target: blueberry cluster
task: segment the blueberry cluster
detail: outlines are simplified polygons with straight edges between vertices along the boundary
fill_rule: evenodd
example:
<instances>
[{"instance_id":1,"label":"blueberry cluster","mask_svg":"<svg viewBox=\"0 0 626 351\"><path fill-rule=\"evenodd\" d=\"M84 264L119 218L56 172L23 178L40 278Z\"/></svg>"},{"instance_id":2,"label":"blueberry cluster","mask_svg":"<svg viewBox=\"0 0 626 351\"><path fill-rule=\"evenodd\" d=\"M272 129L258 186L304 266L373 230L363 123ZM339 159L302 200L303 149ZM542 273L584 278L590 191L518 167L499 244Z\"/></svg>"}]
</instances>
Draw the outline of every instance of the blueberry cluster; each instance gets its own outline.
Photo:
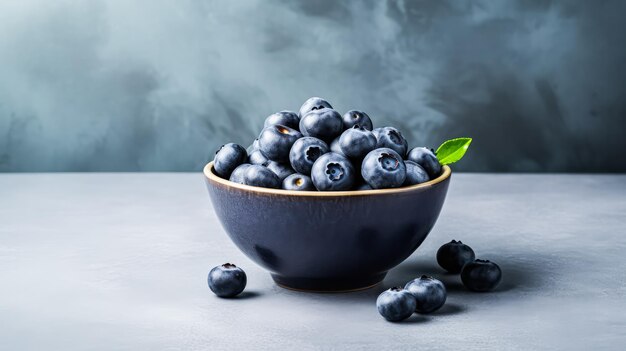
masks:
<instances>
[{"instance_id":1,"label":"blueberry cluster","mask_svg":"<svg viewBox=\"0 0 626 351\"><path fill-rule=\"evenodd\" d=\"M230 143L222 146L215 154L214 169L217 175L236 183L262 187L306 191L316 190L325 191L365 190L402 187L422 183L440 176L442 168L433 150L425 147L417 147L409 150L407 141L397 129L392 127L373 128L372 119L363 111L351 110L342 115L332 108L330 102L313 96L303 103L298 113L287 111L277 112L267 117L262 132L246 150L238 144Z\"/></svg>"}]
</instances>

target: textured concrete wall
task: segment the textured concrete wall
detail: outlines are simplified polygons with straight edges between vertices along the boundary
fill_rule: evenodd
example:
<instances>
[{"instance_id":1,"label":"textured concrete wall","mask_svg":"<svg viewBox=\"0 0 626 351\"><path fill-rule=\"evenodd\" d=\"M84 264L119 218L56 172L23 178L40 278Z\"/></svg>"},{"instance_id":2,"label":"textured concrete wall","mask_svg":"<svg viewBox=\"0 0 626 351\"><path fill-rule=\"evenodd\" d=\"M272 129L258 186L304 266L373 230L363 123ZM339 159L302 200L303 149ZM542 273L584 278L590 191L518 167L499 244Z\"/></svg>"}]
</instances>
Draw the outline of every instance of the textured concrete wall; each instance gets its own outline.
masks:
<instances>
[{"instance_id":1,"label":"textured concrete wall","mask_svg":"<svg viewBox=\"0 0 626 351\"><path fill-rule=\"evenodd\" d=\"M469 135L476 139L469 153L456 169L488 171L626 171L622 155L626 145L626 48L624 44L626 3L622 1L261 1L24 1L0 1L0 171L198 170L219 145L232 140L247 145L259 130L265 116L280 109L296 109L309 96L318 95L329 99L340 112L354 107L367 111L378 126L387 124L399 127L414 145L436 146L446 138Z\"/></svg>"}]
</instances>

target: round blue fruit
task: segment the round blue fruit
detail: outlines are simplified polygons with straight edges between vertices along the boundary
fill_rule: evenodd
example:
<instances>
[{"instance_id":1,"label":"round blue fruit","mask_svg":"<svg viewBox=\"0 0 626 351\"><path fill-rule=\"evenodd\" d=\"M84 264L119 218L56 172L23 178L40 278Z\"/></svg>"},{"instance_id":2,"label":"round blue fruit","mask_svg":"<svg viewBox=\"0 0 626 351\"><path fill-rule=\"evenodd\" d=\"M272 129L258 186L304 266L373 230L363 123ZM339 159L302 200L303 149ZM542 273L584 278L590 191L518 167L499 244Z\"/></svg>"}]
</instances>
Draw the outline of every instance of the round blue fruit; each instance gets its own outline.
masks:
<instances>
[{"instance_id":1,"label":"round blue fruit","mask_svg":"<svg viewBox=\"0 0 626 351\"><path fill-rule=\"evenodd\" d=\"M329 151L328 145L322 140L312 137L304 137L297 140L292 147L289 154L289 161L294 170L302 174L310 175L313 164L318 158Z\"/></svg>"},{"instance_id":2,"label":"round blue fruit","mask_svg":"<svg viewBox=\"0 0 626 351\"><path fill-rule=\"evenodd\" d=\"M343 115L342 120L343 118L344 129L348 129L354 127L352 126L358 125L372 132L373 126L372 122L370 118L365 112L354 110L350 110Z\"/></svg>"},{"instance_id":3,"label":"round blue fruit","mask_svg":"<svg viewBox=\"0 0 626 351\"><path fill-rule=\"evenodd\" d=\"M266 167L276 174L281 182L281 184L283 180L290 175L295 173L295 172L289 164L285 163L281 163L273 161L268 161L262 165Z\"/></svg>"},{"instance_id":4,"label":"round blue fruit","mask_svg":"<svg viewBox=\"0 0 626 351\"><path fill-rule=\"evenodd\" d=\"M331 152L337 153L345 156L342 151L339 143L340 139L340 135L339 137L337 137L329 144L329 148Z\"/></svg>"},{"instance_id":5,"label":"round blue fruit","mask_svg":"<svg viewBox=\"0 0 626 351\"><path fill-rule=\"evenodd\" d=\"M343 154L350 158L361 159L371 151L375 149L377 144L377 140L373 133L357 124L342 133L339 139L339 146Z\"/></svg>"},{"instance_id":6,"label":"round blue fruit","mask_svg":"<svg viewBox=\"0 0 626 351\"><path fill-rule=\"evenodd\" d=\"M315 191L316 189L310 177L303 174L295 173L290 175L284 179L282 184L282 188L286 190L307 191Z\"/></svg>"},{"instance_id":7,"label":"round blue fruit","mask_svg":"<svg viewBox=\"0 0 626 351\"><path fill-rule=\"evenodd\" d=\"M249 154L248 160L250 164L261 165L262 165L269 161L269 159L263 154L261 150L256 150Z\"/></svg>"},{"instance_id":8,"label":"round blue fruit","mask_svg":"<svg viewBox=\"0 0 626 351\"><path fill-rule=\"evenodd\" d=\"M245 171L250 165L251 164L244 163L235 168L231 174L229 179L232 183L233 182L241 184L244 184L244 175Z\"/></svg>"},{"instance_id":9,"label":"round blue fruit","mask_svg":"<svg viewBox=\"0 0 626 351\"><path fill-rule=\"evenodd\" d=\"M313 183L318 190L323 191L337 191L350 190L353 186L355 182L355 171L353 165L345 156L330 152L323 155L316 160L312 167L311 176Z\"/></svg>"},{"instance_id":10,"label":"round blue fruit","mask_svg":"<svg viewBox=\"0 0 626 351\"><path fill-rule=\"evenodd\" d=\"M227 263L220 266L215 267L208 273L208 284L211 290L218 296L224 298L230 298L239 295L245 288L247 281L246 273L240 268L235 266L234 264Z\"/></svg>"},{"instance_id":11,"label":"round blue fruit","mask_svg":"<svg viewBox=\"0 0 626 351\"><path fill-rule=\"evenodd\" d=\"M377 128L372 131L377 139L377 148L389 148L395 151L404 158L408 150L408 142L396 128L390 127L380 127L382 128Z\"/></svg>"},{"instance_id":12,"label":"round blue fruit","mask_svg":"<svg viewBox=\"0 0 626 351\"><path fill-rule=\"evenodd\" d=\"M418 164L412 161L407 160L403 162L405 162L406 170L406 178L403 186L408 186L422 183L426 182L430 180L428 173Z\"/></svg>"},{"instance_id":13,"label":"round blue fruit","mask_svg":"<svg viewBox=\"0 0 626 351\"><path fill-rule=\"evenodd\" d=\"M261 165L251 165L247 167L243 173L243 184L253 186L278 189L281 188L281 182L278 176L274 172L267 168Z\"/></svg>"},{"instance_id":14,"label":"round blue fruit","mask_svg":"<svg viewBox=\"0 0 626 351\"><path fill-rule=\"evenodd\" d=\"M395 287L381 293L376 300L376 304L378 311L386 320L394 322L405 320L411 316L416 311L416 300L410 292L399 287Z\"/></svg>"},{"instance_id":15,"label":"round blue fruit","mask_svg":"<svg viewBox=\"0 0 626 351\"><path fill-rule=\"evenodd\" d=\"M361 166L361 174L364 180L374 189L393 188L402 186L406 178L406 167L402 158L397 152L389 148L379 148L368 153L365 157Z\"/></svg>"},{"instance_id":16,"label":"round blue fruit","mask_svg":"<svg viewBox=\"0 0 626 351\"><path fill-rule=\"evenodd\" d=\"M317 97L311 97L305 101L299 110L299 117L301 118L305 115L311 111L326 108L332 109L332 107L329 102L321 98Z\"/></svg>"},{"instance_id":17,"label":"round blue fruit","mask_svg":"<svg viewBox=\"0 0 626 351\"><path fill-rule=\"evenodd\" d=\"M431 179L437 178L441 173L441 166L433 150L425 147L417 147L410 150L407 156L407 159L416 163L420 165L428 174Z\"/></svg>"},{"instance_id":18,"label":"round blue fruit","mask_svg":"<svg viewBox=\"0 0 626 351\"><path fill-rule=\"evenodd\" d=\"M477 259L475 261L467 263L463 268L461 274L461 279L465 287L472 291L481 292L487 292L495 289L500 282L502 277L502 272L499 266L493 262L486 260Z\"/></svg>"},{"instance_id":19,"label":"round blue fruit","mask_svg":"<svg viewBox=\"0 0 626 351\"><path fill-rule=\"evenodd\" d=\"M217 175L225 179L229 179L232 172L235 168L245 162L247 158L247 151L241 146L234 143L228 143L219 148L215 155L213 167Z\"/></svg>"},{"instance_id":20,"label":"round blue fruit","mask_svg":"<svg viewBox=\"0 0 626 351\"><path fill-rule=\"evenodd\" d=\"M272 125L281 125L289 127L298 131L299 127L299 123L300 119L298 115L294 112L290 111L281 111L275 113L271 115L266 118L264 124L264 128L268 127Z\"/></svg>"},{"instance_id":21,"label":"round blue fruit","mask_svg":"<svg viewBox=\"0 0 626 351\"><path fill-rule=\"evenodd\" d=\"M259 136L259 148L268 159L278 162L287 162L289 159L289 152L295 141L302 137L302 134L298 131L289 127L281 125L272 125L263 129L263 130Z\"/></svg>"},{"instance_id":22,"label":"round blue fruit","mask_svg":"<svg viewBox=\"0 0 626 351\"><path fill-rule=\"evenodd\" d=\"M405 289L409 291L414 297L416 301L416 307L415 312L424 314L433 312L442 307L446 300L447 296L447 292L445 286L441 281L425 275L423 275L419 278L411 281L406 284Z\"/></svg>"},{"instance_id":23,"label":"round blue fruit","mask_svg":"<svg viewBox=\"0 0 626 351\"><path fill-rule=\"evenodd\" d=\"M343 122L340 114L335 110L328 108L323 108L321 109L312 110L302 117L299 125L301 133L305 136L310 136L318 138L326 142L332 141L335 137L339 136L343 131Z\"/></svg>"},{"instance_id":24,"label":"round blue fruit","mask_svg":"<svg viewBox=\"0 0 626 351\"><path fill-rule=\"evenodd\" d=\"M448 272L456 274L460 273L464 265L475 260L475 253L468 245L464 244L460 241L452 240L452 241L443 245L438 249L436 257L439 265Z\"/></svg>"}]
</instances>

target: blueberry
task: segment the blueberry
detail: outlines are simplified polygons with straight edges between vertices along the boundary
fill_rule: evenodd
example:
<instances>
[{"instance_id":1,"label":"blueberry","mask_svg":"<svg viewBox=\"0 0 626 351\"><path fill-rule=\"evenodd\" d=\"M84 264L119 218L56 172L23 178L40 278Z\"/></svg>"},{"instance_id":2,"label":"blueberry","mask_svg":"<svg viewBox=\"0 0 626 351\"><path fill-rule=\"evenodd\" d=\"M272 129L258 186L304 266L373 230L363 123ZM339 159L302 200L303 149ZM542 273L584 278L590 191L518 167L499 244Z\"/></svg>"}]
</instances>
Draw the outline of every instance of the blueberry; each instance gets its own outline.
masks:
<instances>
[{"instance_id":1,"label":"blueberry","mask_svg":"<svg viewBox=\"0 0 626 351\"><path fill-rule=\"evenodd\" d=\"M466 264L463 268L461 274L461 279L465 287L472 291L481 292L486 292L495 289L500 282L502 277L502 273L500 267L496 264L487 260L478 259Z\"/></svg>"},{"instance_id":2,"label":"blueberry","mask_svg":"<svg viewBox=\"0 0 626 351\"><path fill-rule=\"evenodd\" d=\"M364 159L361 168L361 173L364 180L374 189L391 188L400 187L404 182L406 178L406 167L400 155L394 150L387 148L380 148L372 151L367 154Z\"/></svg>"},{"instance_id":3,"label":"blueberry","mask_svg":"<svg viewBox=\"0 0 626 351\"><path fill-rule=\"evenodd\" d=\"M281 188L281 182L278 176L274 172L267 168L261 165L251 165L243 172L243 178L244 184L254 186L270 188L274 188L276 189Z\"/></svg>"},{"instance_id":4,"label":"blueberry","mask_svg":"<svg viewBox=\"0 0 626 351\"><path fill-rule=\"evenodd\" d=\"M446 288L442 282L426 275L422 275L420 278L412 280L406 284L405 289L409 291L414 297L416 301L416 307L415 312L420 313L431 313L442 307L446 300L447 294Z\"/></svg>"},{"instance_id":5,"label":"blueberry","mask_svg":"<svg viewBox=\"0 0 626 351\"><path fill-rule=\"evenodd\" d=\"M270 160L263 154L261 150L256 150L249 154L249 155L248 159L250 164L261 165L262 165Z\"/></svg>"},{"instance_id":6,"label":"blueberry","mask_svg":"<svg viewBox=\"0 0 626 351\"><path fill-rule=\"evenodd\" d=\"M237 267L234 264L226 263L222 265L214 267L208 274L208 284L211 290L218 296L224 298L234 297L242 292L246 286L247 280L246 274L241 268Z\"/></svg>"},{"instance_id":7,"label":"blueberry","mask_svg":"<svg viewBox=\"0 0 626 351\"><path fill-rule=\"evenodd\" d=\"M353 165L345 156L330 152L323 155L316 160L312 168L311 175L312 180L316 188L321 191L333 191L350 190L355 182L355 171Z\"/></svg>"},{"instance_id":8,"label":"blueberry","mask_svg":"<svg viewBox=\"0 0 626 351\"><path fill-rule=\"evenodd\" d=\"M377 139L377 148L381 148L383 147L392 149L404 158L408 149L408 145L407 141L397 129L392 127L384 127L380 128L377 128L372 131Z\"/></svg>"},{"instance_id":9,"label":"blueberry","mask_svg":"<svg viewBox=\"0 0 626 351\"><path fill-rule=\"evenodd\" d=\"M414 313L416 308L416 301L412 294L406 290L402 289L402 287L395 287L381 293L376 300L376 305L379 313L388 321L401 321L406 319Z\"/></svg>"},{"instance_id":10,"label":"blueberry","mask_svg":"<svg viewBox=\"0 0 626 351\"><path fill-rule=\"evenodd\" d=\"M332 109L332 106L325 100L321 98L317 97L312 97L307 100L304 103L301 107L299 111L299 117L301 118L305 115L311 111L326 108Z\"/></svg>"},{"instance_id":11,"label":"blueberry","mask_svg":"<svg viewBox=\"0 0 626 351\"><path fill-rule=\"evenodd\" d=\"M406 177L405 181L403 185L408 186L423 183L429 181L430 179L427 172L419 165L413 161L405 160L406 172Z\"/></svg>"},{"instance_id":12,"label":"blueberry","mask_svg":"<svg viewBox=\"0 0 626 351\"><path fill-rule=\"evenodd\" d=\"M314 191L316 190L310 177L302 174L295 173L290 175L284 179L282 184L282 188L287 190L306 191Z\"/></svg>"},{"instance_id":13,"label":"blueberry","mask_svg":"<svg viewBox=\"0 0 626 351\"><path fill-rule=\"evenodd\" d=\"M273 125L281 125L289 127L298 131L299 127L299 121L300 119L296 113L291 111L281 111L275 113L271 115L266 118L264 124L264 128Z\"/></svg>"},{"instance_id":14,"label":"blueberry","mask_svg":"<svg viewBox=\"0 0 626 351\"><path fill-rule=\"evenodd\" d=\"M281 125L272 125L263 129L263 130L259 136L259 148L268 159L279 162L285 162L289 160L289 151L296 140L302 137L302 134L298 131L289 127Z\"/></svg>"},{"instance_id":15,"label":"blueberry","mask_svg":"<svg viewBox=\"0 0 626 351\"><path fill-rule=\"evenodd\" d=\"M329 152L329 146L323 141L313 137L304 137L297 140L292 147L289 154L289 158L292 168L298 172L306 175L310 175L313 164L320 156L328 152Z\"/></svg>"},{"instance_id":16,"label":"blueberry","mask_svg":"<svg viewBox=\"0 0 626 351\"><path fill-rule=\"evenodd\" d=\"M343 122L340 114L335 110L328 108L323 108L316 110L312 110L302 117L299 125L301 133L305 136L309 136L316 137L328 143L343 132Z\"/></svg>"},{"instance_id":17,"label":"blueberry","mask_svg":"<svg viewBox=\"0 0 626 351\"><path fill-rule=\"evenodd\" d=\"M448 272L457 274L460 273L464 265L475 260L475 253L468 245L464 244L460 241L452 240L452 241L441 246L437 252L437 261L440 266Z\"/></svg>"},{"instance_id":18,"label":"blueberry","mask_svg":"<svg viewBox=\"0 0 626 351\"><path fill-rule=\"evenodd\" d=\"M235 168L231 174L229 179L232 183L233 182L241 184L244 184L244 175L245 171L250 165L251 164L244 163Z\"/></svg>"},{"instance_id":19,"label":"blueberry","mask_svg":"<svg viewBox=\"0 0 626 351\"><path fill-rule=\"evenodd\" d=\"M337 153L346 156L344 155L339 143L340 139L340 136L336 138L329 144L329 148L331 152Z\"/></svg>"},{"instance_id":20,"label":"blueberry","mask_svg":"<svg viewBox=\"0 0 626 351\"><path fill-rule=\"evenodd\" d=\"M425 147L418 147L411 149L407 156L407 159L417 163L428 173L430 178L433 179L437 178L441 173L441 166L436 156L432 150Z\"/></svg>"},{"instance_id":21,"label":"blueberry","mask_svg":"<svg viewBox=\"0 0 626 351\"><path fill-rule=\"evenodd\" d=\"M276 174L281 182L281 184L283 180L290 175L295 173L295 172L291 167L289 164L276 162L274 161L268 161L262 165L269 169Z\"/></svg>"},{"instance_id":22,"label":"blueberry","mask_svg":"<svg viewBox=\"0 0 626 351\"><path fill-rule=\"evenodd\" d=\"M366 129L372 131L373 127L372 122L369 116L364 112L359 111L355 110L350 110L344 114L342 118L343 120L344 129L348 129L352 127L357 124Z\"/></svg>"},{"instance_id":23,"label":"blueberry","mask_svg":"<svg viewBox=\"0 0 626 351\"><path fill-rule=\"evenodd\" d=\"M351 128L344 131L339 138L339 146L341 149L343 154L350 158L361 159L368 153L376 148L377 140L373 133L357 124Z\"/></svg>"},{"instance_id":24,"label":"blueberry","mask_svg":"<svg viewBox=\"0 0 626 351\"><path fill-rule=\"evenodd\" d=\"M252 154L255 151L259 149L258 138L256 138L250 146L246 149L248 156Z\"/></svg>"},{"instance_id":25,"label":"blueberry","mask_svg":"<svg viewBox=\"0 0 626 351\"><path fill-rule=\"evenodd\" d=\"M229 143L220 147L216 153L214 159L214 169L217 175L228 180L232 172L235 168L246 161L247 157L247 152L242 146L233 143Z\"/></svg>"}]
</instances>

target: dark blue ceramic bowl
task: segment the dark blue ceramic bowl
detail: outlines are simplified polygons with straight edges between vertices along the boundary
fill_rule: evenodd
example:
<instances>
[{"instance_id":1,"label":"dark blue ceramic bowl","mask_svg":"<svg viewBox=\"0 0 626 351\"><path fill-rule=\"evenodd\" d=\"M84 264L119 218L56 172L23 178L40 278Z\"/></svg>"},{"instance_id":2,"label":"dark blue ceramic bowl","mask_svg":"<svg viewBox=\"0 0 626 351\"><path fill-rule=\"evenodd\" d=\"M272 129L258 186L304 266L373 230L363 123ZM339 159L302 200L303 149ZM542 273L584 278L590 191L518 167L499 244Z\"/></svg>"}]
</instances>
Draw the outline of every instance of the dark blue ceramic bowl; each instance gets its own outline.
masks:
<instances>
[{"instance_id":1,"label":"dark blue ceramic bowl","mask_svg":"<svg viewBox=\"0 0 626 351\"><path fill-rule=\"evenodd\" d=\"M382 281L388 270L399 264L413 253L424 240L436 222L446 196L451 174L451 169L445 165L441 176L426 183L402 188L359 191L325 192L304 192L261 188L238 184L217 177L210 162L204 169L205 179L213 206L221 223L232 240L248 257L268 270L277 284L287 288L312 291L342 291L357 290L370 287Z\"/></svg>"}]
</instances>

